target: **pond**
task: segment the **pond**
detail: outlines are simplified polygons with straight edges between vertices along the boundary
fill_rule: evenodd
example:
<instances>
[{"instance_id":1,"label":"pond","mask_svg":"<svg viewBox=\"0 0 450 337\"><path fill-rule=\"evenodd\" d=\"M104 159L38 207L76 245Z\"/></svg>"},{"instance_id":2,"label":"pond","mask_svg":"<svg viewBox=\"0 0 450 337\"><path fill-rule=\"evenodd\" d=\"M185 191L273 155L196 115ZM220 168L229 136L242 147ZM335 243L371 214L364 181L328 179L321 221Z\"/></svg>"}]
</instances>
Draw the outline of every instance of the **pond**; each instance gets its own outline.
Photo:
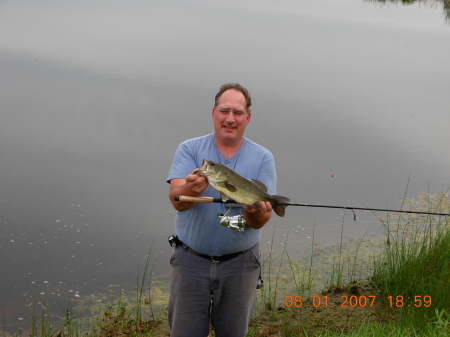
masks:
<instances>
[{"instance_id":1,"label":"pond","mask_svg":"<svg viewBox=\"0 0 450 337\"><path fill-rule=\"evenodd\" d=\"M433 1L410 3L356 0L242 1L63 2L4 1L0 6L0 257L0 300L7 329L30 326L34 303L46 303L49 314L60 315L78 299L111 292L112 285L133 289L138 272L151 248L155 258L154 275L167 276L171 251L166 238L173 233L175 213L169 202L166 178L176 148L182 140L213 132L210 116L214 96L222 83L238 82L248 88L253 98L253 115L245 136L271 150L276 160L278 179L277 193L299 203L378 208L398 208L397 199L405 195L413 197L424 191L437 193L450 188L450 113L450 63L449 2ZM275 217L262 231L261 245L264 253L281 251L286 244L291 257L305 257L313 240L323 250L338 243L342 234L348 240L383 233L375 216L369 212L357 211L357 221L353 221L353 214L341 210L291 207L284 218Z\"/></svg>"}]
</instances>

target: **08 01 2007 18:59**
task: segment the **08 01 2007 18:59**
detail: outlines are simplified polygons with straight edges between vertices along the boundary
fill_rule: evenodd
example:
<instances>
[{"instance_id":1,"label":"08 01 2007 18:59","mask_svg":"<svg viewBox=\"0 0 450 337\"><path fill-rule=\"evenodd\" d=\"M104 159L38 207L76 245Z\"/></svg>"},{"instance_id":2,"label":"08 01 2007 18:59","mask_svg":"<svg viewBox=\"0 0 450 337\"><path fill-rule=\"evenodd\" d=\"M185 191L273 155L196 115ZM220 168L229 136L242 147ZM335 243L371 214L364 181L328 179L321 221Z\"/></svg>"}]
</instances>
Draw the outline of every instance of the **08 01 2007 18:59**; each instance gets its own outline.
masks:
<instances>
[{"instance_id":1,"label":"08 01 2007 18:59","mask_svg":"<svg viewBox=\"0 0 450 337\"><path fill-rule=\"evenodd\" d=\"M372 307L374 304L377 296L373 295L363 295L359 296L353 295L349 296L345 295L341 295L342 302L337 304L330 304L328 296L314 296L310 299L305 299L300 295L292 296L287 294L284 301L286 307L296 307L296 308L313 306L314 307L318 307L322 306L327 307L335 306L342 307ZM410 297L406 297L402 295L395 296L388 296L389 304L390 307L398 307L398 308L406 306L422 307L430 307L432 303L432 299L430 295L418 295Z\"/></svg>"}]
</instances>

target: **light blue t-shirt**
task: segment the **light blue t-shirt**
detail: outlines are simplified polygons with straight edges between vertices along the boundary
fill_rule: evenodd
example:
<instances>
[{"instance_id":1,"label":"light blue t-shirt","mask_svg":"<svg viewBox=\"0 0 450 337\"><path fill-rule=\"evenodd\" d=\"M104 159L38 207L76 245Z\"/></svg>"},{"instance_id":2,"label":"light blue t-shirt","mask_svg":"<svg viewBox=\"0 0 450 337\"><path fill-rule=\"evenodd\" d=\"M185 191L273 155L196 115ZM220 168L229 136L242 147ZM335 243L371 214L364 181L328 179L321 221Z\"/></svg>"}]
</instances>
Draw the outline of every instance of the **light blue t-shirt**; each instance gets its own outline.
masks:
<instances>
[{"instance_id":1,"label":"light blue t-shirt","mask_svg":"<svg viewBox=\"0 0 450 337\"><path fill-rule=\"evenodd\" d=\"M249 179L254 179L260 181L266 185L269 194L276 194L276 182L277 182L274 159L271 152L259 145L245 138L239 150L233 157L226 159L219 150L214 140L214 133L201 137L188 140L180 144L176 152L168 177L167 182L175 178L184 178L196 168L200 168L204 159L224 164ZM246 225L244 233L220 225L220 220L216 215L227 212L229 206L217 203L196 203L191 209L181 212L177 211L176 218L175 232L181 241L199 253L215 256L219 256L249 249L260 240L260 230L255 230ZM220 197L219 192L209 185L202 195L216 198ZM243 205L234 205L230 215L235 215L243 213Z\"/></svg>"}]
</instances>

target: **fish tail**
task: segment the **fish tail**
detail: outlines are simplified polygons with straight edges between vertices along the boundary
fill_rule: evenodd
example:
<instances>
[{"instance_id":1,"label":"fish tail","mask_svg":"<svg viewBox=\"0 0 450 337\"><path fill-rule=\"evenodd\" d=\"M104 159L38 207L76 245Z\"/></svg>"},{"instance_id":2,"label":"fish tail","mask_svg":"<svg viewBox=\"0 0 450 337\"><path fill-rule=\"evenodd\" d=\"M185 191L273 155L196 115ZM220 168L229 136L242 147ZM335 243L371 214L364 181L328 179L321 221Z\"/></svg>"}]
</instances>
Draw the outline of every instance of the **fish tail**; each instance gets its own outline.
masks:
<instances>
[{"instance_id":1,"label":"fish tail","mask_svg":"<svg viewBox=\"0 0 450 337\"><path fill-rule=\"evenodd\" d=\"M288 205L278 205L281 204L290 203L290 199L286 197L277 195L273 195L275 201L273 205L273 209L278 216L283 217L285 214L285 209L286 209Z\"/></svg>"}]
</instances>

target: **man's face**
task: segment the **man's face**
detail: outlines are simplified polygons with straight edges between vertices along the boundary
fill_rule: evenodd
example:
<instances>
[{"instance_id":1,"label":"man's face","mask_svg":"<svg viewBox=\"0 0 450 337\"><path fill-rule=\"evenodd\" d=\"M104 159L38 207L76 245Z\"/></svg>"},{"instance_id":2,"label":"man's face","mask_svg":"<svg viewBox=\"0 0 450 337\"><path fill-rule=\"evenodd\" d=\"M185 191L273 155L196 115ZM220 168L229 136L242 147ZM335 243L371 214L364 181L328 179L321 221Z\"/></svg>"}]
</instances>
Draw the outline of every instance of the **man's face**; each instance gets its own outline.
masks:
<instances>
[{"instance_id":1,"label":"man's face","mask_svg":"<svg viewBox=\"0 0 450 337\"><path fill-rule=\"evenodd\" d=\"M246 101L244 96L239 90L229 89L222 94L218 100L217 105L212 111L212 118L214 123L215 135L221 141L231 142L234 141L239 142L243 137L245 129L251 118L251 113L246 111Z\"/></svg>"}]
</instances>

